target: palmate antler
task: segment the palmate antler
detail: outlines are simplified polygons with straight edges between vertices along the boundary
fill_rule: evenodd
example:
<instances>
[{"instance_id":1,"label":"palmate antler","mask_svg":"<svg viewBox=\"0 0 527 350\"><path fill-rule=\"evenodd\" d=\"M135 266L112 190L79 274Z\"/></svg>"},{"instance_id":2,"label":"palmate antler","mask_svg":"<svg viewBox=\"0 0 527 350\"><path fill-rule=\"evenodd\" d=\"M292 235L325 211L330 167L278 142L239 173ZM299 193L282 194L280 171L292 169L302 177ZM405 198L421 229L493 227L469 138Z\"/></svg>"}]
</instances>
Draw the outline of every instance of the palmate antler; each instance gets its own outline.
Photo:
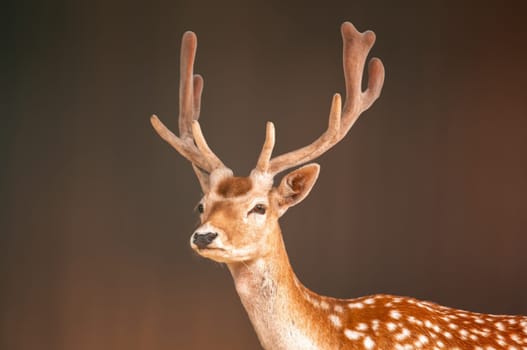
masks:
<instances>
[{"instance_id":1,"label":"palmate antler","mask_svg":"<svg viewBox=\"0 0 527 350\"><path fill-rule=\"evenodd\" d=\"M361 113L369 108L379 96L384 82L384 68L381 61L375 57L370 60L368 68L368 88L363 92L361 86L366 58L375 41L375 34L369 30L361 34L350 22L345 22L341 28L343 43L343 62L346 90L346 100L343 110L341 106L341 94L334 94L330 111L328 128L319 138L309 145L273 158L271 156L275 141L275 131L273 123L268 122L266 129L266 138L256 166L255 171L273 176L287 169L301 165L320 156L340 141L348 132ZM161 137L192 163L195 171L203 185L203 172L209 174L218 169L222 168L227 169L218 157L210 150L202 133L198 122L203 81L202 76L193 74L193 66L196 52L197 42L195 34L187 31L183 36L181 50L181 66L179 127L180 137L175 136L154 114L151 119L152 125Z\"/></svg>"},{"instance_id":2,"label":"palmate antler","mask_svg":"<svg viewBox=\"0 0 527 350\"><path fill-rule=\"evenodd\" d=\"M381 61L377 58L372 58L369 63L368 70L369 76L367 89L363 92L361 88L364 67L367 56L375 41L375 35L371 30L360 34L350 22L345 22L341 28L343 43L343 64L346 87L346 101L342 111L341 104L341 97L338 93L333 96L330 112L328 128L321 136L312 143L304 147L270 159L274 143L274 126L270 121L267 125L266 139L256 167L257 171L269 173L273 176L285 170L305 163L317 158L343 139L362 112L368 109L380 95L384 80L384 68Z\"/></svg>"}]
</instances>

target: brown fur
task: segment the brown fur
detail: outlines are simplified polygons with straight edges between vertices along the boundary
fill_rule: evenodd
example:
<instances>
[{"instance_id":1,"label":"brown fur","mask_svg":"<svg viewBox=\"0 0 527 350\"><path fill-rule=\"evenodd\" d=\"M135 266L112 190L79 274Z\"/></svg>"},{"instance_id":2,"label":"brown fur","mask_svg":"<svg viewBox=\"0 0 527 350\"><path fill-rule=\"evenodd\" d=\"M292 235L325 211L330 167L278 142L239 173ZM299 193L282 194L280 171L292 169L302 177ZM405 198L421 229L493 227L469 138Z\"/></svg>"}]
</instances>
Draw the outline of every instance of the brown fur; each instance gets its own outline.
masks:
<instances>
[{"instance_id":1,"label":"brown fur","mask_svg":"<svg viewBox=\"0 0 527 350\"><path fill-rule=\"evenodd\" d=\"M252 189L253 185L251 179L247 177L228 177L221 181L218 185L216 189L217 194L226 198L238 197L247 193Z\"/></svg>"}]
</instances>

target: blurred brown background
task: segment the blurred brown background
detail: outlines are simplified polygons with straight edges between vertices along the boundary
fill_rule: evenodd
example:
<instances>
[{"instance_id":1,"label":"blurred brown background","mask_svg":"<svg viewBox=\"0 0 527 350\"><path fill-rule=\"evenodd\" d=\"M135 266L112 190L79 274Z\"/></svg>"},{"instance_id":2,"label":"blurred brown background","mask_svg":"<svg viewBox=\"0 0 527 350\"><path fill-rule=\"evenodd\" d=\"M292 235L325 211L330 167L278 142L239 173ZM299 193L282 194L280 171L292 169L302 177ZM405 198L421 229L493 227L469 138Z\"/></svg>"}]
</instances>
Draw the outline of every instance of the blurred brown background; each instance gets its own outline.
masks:
<instances>
[{"instance_id":1,"label":"blurred brown background","mask_svg":"<svg viewBox=\"0 0 527 350\"><path fill-rule=\"evenodd\" d=\"M2 205L0 209L0 349L255 349L260 348L225 267L194 256L187 243L198 217L192 210L201 195L190 165L155 134L147 122L153 112L176 128L179 46L182 32L191 29L198 33L199 45L196 70L206 78L201 121L212 148L240 175L247 174L255 162L264 137L265 120L273 120L277 127L277 154L307 144L326 127L331 95L343 89L339 24L350 19L360 30L373 29L378 38L373 54L382 58L388 74L381 99L359 120L346 140L320 159L323 173L310 197L281 220L294 270L306 285L322 294L348 298L379 292L414 296L473 311L527 314L527 92L526 1L324 1L313 7L302 1L237 2L233 1L49 1L18 1L6 10L7 38L2 55L7 88L0 139Z\"/></svg>"}]
</instances>

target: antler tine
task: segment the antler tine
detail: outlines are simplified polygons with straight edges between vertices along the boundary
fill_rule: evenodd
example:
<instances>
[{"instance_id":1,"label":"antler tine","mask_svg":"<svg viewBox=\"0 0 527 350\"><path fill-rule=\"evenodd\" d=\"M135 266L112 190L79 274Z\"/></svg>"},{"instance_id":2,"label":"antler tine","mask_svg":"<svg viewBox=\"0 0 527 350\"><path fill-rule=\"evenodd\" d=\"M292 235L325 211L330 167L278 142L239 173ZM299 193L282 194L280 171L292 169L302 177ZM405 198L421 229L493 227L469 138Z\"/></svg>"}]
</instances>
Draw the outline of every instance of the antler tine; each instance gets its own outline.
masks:
<instances>
[{"instance_id":1,"label":"antler tine","mask_svg":"<svg viewBox=\"0 0 527 350\"><path fill-rule=\"evenodd\" d=\"M195 109L194 88L194 81L193 68L197 46L197 38L194 32L187 31L183 34L181 46L180 59L180 74L179 97L179 127L180 137L184 139L192 136L192 120L194 120ZM197 99L201 99L199 95Z\"/></svg>"},{"instance_id":2,"label":"antler tine","mask_svg":"<svg viewBox=\"0 0 527 350\"><path fill-rule=\"evenodd\" d=\"M273 122L267 122L266 127L266 136L264 144L256 166L256 170L260 172L267 172L269 165L269 161L270 161L275 142L275 128Z\"/></svg>"},{"instance_id":3,"label":"antler tine","mask_svg":"<svg viewBox=\"0 0 527 350\"><path fill-rule=\"evenodd\" d=\"M203 79L199 74L194 75L193 70L197 47L197 37L193 32L187 31L182 37L180 65L179 106L179 116L178 120L179 128L179 137L175 136L154 114L151 118L151 122L154 128L161 137L170 144L182 155L190 161L195 167L199 168L196 172L199 176L203 175L197 171L200 169L210 174L214 169L226 167L221 161L210 149L207 144L197 121L200 113L201 97L203 89Z\"/></svg>"},{"instance_id":4,"label":"antler tine","mask_svg":"<svg viewBox=\"0 0 527 350\"><path fill-rule=\"evenodd\" d=\"M384 82L384 68L380 59L374 58L369 63L368 88L363 92L361 86L366 58L375 41L375 35L371 30L361 33L349 22L345 22L341 28L343 43L343 62L346 90L346 101L343 109L341 109L341 99L339 94L334 95L332 102L328 128L319 138L309 145L271 159L269 163L268 172L274 175L289 168L300 165L316 158L328 150L341 140L347 133L363 111L367 110L379 96Z\"/></svg>"},{"instance_id":5,"label":"antler tine","mask_svg":"<svg viewBox=\"0 0 527 350\"><path fill-rule=\"evenodd\" d=\"M195 74L193 78L193 107L194 109L193 120L198 120L200 115L201 103L201 97L203 89L204 82L202 76L198 74Z\"/></svg>"},{"instance_id":6,"label":"antler tine","mask_svg":"<svg viewBox=\"0 0 527 350\"><path fill-rule=\"evenodd\" d=\"M212 151L209 147L202 133L200 125L198 121L194 120L192 123L192 134L197 147L201 154L205 156L212 168L212 169L216 169L225 167L221 161Z\"/></svg>"}]
</instances>

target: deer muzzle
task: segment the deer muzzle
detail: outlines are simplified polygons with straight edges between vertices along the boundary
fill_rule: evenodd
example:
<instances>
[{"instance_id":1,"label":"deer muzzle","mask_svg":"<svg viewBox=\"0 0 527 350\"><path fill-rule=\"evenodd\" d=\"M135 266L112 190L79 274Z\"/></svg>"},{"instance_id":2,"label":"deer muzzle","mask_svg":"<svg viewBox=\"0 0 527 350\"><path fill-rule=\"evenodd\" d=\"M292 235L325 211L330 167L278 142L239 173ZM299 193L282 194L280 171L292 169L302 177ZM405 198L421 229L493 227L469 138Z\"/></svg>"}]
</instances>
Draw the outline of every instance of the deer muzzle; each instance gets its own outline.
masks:
<instances>
[{"instance_id":1,"label":"deer muzzle","mask_svg":"<svg viewBox=\"0 0 527 350\"><path fill-rule=\"evenodd\" d=\"M193 236L193 238L192 242L200 249L206 248L209 244L213 242L214 240L218 235L218 233L214 232L201 233L195 232Z\"/></svg>"}]
</instances>

